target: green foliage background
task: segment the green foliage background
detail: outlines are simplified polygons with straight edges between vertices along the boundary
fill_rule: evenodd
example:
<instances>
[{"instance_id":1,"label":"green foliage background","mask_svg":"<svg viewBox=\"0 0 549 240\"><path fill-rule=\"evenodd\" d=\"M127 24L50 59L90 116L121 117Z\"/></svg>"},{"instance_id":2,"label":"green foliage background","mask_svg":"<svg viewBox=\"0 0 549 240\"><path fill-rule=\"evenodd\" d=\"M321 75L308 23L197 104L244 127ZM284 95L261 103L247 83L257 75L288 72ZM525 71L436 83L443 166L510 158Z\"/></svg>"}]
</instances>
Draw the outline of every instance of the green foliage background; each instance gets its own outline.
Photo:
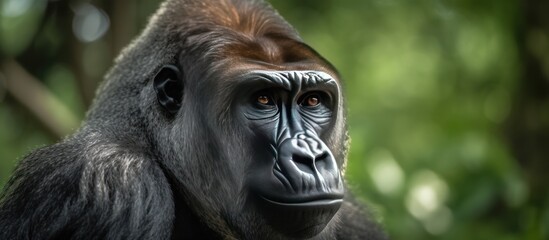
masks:
<instances>
[{"instance_id":1,"label":"green foliage background","mask_svg":"<svg viewBox=\"0 0 549 240\"><path fill-rule=\"evenodd\" d=\"M272 0L271 2L288 21L295 26L309 44L333 63L344 77L352 142L346 177L360 198L370 205L393 239L549 239L549 202L546 173L549 167L549 4L542 0L517 1L427 0ZM158 5L159 1L131 0L112 1L102 0L85 1L0 0L0 186L6 183L18 159L33 149L53 143L76 129L92 98L95 88L119 51L141 30ZM108 30L96 40L83 40L75 37L75 21L82 6L91 6L109 18ZM18 92L12 88L16 83L31 82ZM36 114L42 109L46 115Z\"/></svg>"}]
</instances>

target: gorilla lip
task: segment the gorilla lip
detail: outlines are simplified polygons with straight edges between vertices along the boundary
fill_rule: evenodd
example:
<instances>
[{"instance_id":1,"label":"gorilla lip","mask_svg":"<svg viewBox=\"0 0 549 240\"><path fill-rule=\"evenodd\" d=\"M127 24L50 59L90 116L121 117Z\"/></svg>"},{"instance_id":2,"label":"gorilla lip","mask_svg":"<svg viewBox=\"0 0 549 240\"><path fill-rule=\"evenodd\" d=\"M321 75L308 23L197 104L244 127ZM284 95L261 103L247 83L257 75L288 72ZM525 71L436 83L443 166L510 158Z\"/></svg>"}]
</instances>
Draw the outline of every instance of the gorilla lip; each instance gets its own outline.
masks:
<instances>
[{"instance_id":1,"label":"gorilla lip","mask_svg":"<svg viewBox=\"0 0 549 240\"><path fill-rule=\"evenodd\" d=\"M320 198L306 201L296 202L281 202L272 200L265 197L261 196L261 198L273 204L276 204L282 206L300 207L301 206L325 206L341 204L343 202L343 198L341 197L335 198L331 197L325 198Z\"/></svg>"},{"instance_id":2,"label":"gorilla lip","mask_svg":"<svg viewBox=\"0 0 549 240\"><path fill-rule=\"evenodd\" d=\"M285 235L294 238L309 238L320 233L331 220L342 205L343 200L340 196L323 194L311 199L311 196L298 196L306 198L299 202L283 202L272 200L263 196L259 196L257 203L261 205L264 209L263 213L266 217L267 223Z\"/></svg>"}]
</instances>

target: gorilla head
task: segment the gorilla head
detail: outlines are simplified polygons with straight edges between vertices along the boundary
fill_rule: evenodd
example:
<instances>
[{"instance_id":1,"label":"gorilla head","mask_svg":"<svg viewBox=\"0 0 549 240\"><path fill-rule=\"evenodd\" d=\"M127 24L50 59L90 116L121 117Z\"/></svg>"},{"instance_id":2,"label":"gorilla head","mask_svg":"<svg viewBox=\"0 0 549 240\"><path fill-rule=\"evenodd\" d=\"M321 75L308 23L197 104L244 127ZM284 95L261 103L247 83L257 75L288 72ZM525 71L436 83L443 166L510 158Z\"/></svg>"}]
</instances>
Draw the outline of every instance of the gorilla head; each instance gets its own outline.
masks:
<instances>
[{"instance_id":1,"label":"gorilla head","mask_svg":"<svg viewBox=\"0 0 549 240\"><path fill-rule=\"evenodd\" d=\"M343 152L345 131L341 93L336 73L330 65L300 40L290 26L264 4L243 1L222 3L202 2L198 9L187 4L175 4L168 9L178 16L169 16L177 27L176 36L168 36L178 43L176 55L168 62L158 62L153 80L145 86L142 102L148 117L146 122L159 123L149 126L148 131L155 133L153 139L161 164L185 200L199 212L209 218L208 222L224 223L223 229L234 229L241 232L280 232L289 236L310 237L320 233L330 221L342 203L344 189L340 170L344 160Z\"/></svg>"},{"instance_id":2,"label":"gorilla head","mask_svg":"<svg viewBox=\"0 0 549 240\"><path fill-rule=\"evenodd\" d=\"M347 138L342 93L338 74L334 67L303 42L294 29L289 25L265 2L249 0L169 0L162 5L145 30L121 55L103 83L82 127L76 134L60 143L35 152L24 159L8 186L0 209L5 215L0 221L9 225L0 229L5 231L7 237L17 237L14 225L36 217L16 214L17 207L62 207L58 215L47 212L41 219L55 219L57 228L33 229L40 236L86 237L87 232L99 232L105 238L144 238L211 237L252 239L307 238L316 236L323 239L346 238L383 238L376 225L369 221L345 191L343 176ZM61 198L54 198L42 192L21 187L39 181L25 172L38 167L43 175L53 181L41 183L41 188L62 190ZM47 201L20 203L15 202L29 196L41 197ZM49 173L48 168L62 169L73 174ZM76 216L80 217L79 226L69 225Z\"/></svg>"}]
</instances>

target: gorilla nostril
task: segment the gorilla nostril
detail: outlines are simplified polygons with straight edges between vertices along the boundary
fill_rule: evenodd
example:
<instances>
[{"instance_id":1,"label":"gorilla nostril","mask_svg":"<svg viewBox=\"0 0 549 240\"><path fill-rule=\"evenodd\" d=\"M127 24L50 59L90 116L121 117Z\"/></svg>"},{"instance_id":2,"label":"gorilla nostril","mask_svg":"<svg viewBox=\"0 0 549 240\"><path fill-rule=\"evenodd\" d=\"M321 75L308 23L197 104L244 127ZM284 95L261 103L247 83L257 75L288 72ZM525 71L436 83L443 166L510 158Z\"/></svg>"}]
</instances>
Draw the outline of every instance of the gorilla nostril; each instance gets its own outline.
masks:
<instances>
[{"instance_id":1,"label":"gorilla nostril","mask_svg":"<svg viewBox=\"0 0 549 240\"><path fill-rule=\"evenodd\" d=\"M292 159L295 162L311 165L309 164L312 164L314 160L314 157L311 155L295 154L293 154Z\"/></svg>"},{"instance_id":2,"label":"gorilla nostril","mask_svg":"<svg viewBox=\"0 0 549 240\"><path fill-rule=\"evenodd\" d=\"M329 161L330 156L328 152L324 151L322 153L315 158L315 162L314 162L316 169L325 169L328 161Z\"/></svg>"},{"instance_id":3,"label":"gorilla nostril","mask_svg":"<svg viewBox=\"0 0 549 240\"><path fill-rule=\"evenodd\" d=\"M292 156L292 160L301 171L308 173L312 173L316 171L315 169L320 169L325 168L329 155L328 153L324 151L319 155L315 156L312 154L293 154Z\"/></svg>"},{"instance_id":4,"label":"gorilla nostril","mask_svg":"<svg viewBox=\"0 0 549 240\"><path fill-rule=\"evenodd\" d=\"M313 163L314 159L312 156L305 155L301 154L293 154L292 159L292 161L305 164L310 165Z\"/></svg>"},{"instance_id":5,"label":"gorilla nostril","mask_svg":"<svg viewBox=\"0 0 549 240\"><path fill-rule=\"evenodd\" d=\"M311 175L314 171L313 167L314 169L313 163L314 165L314 159L312 155L293 154L292 159L292 160L298 168L300 170L307 173L311 173Z\"/></svg>"},{"instance_id":6,"label":"gorilla nostril","mask_svg":"<svg viewBox=\"0 0 549 240\"><path fill-rule=\"evenodd\" d=\"M318 156L315 158L315 162L320 162L324 161L329 158L329 156L328 152L325 151L323 152Z\"/></svg>"}]
</instances>

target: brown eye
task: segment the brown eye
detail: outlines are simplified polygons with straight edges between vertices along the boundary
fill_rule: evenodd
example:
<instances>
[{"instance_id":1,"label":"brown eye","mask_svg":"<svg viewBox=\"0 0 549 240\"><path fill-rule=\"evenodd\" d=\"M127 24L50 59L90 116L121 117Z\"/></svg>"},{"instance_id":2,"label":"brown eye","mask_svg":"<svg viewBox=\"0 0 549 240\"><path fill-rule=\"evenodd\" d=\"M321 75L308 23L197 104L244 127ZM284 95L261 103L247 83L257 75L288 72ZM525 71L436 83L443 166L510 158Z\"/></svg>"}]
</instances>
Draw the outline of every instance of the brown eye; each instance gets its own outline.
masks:
<instances>
[{"instance_id":1,"label":"brown eye","mask_svg":"<svg viewBox=\"0 0 549 240\"><path fill-rule=\"evenodd\" d=\"M316 94L314 94L307 97L306 97L302 104L306 106L312 107L316 106L320 104L320 97Z\"/></svg>"},{"instance_id":2,"label":"brown eye","mask_svg":"<svg viewBox=\"0 0 549 240\"><path fill-rule=\"evenodd\" d=\"M264 105L269 105L271 102L270 98L268 96L264 95L261 95L257 97L257 103Z\"/></svg>"}]
</instances>

